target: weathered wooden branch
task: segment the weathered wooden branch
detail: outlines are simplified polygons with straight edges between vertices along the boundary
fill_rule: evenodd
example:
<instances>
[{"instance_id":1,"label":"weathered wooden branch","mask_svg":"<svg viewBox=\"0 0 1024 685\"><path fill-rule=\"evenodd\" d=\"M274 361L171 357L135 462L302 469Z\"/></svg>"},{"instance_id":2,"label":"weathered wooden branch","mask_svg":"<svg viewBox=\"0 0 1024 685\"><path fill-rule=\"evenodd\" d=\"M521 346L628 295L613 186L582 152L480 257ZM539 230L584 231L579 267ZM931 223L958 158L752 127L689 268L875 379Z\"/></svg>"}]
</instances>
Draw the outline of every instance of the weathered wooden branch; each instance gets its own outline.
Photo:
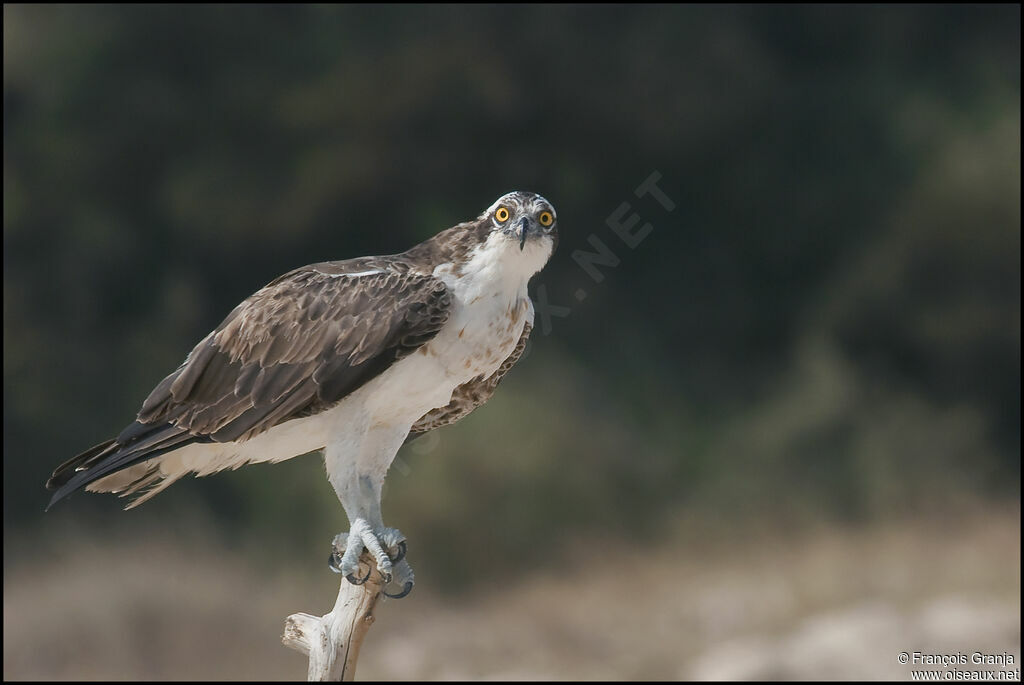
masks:
<instances>
[{"instance_id":1,"label":"weathered wooden branch","mask_svg":"<svg viewBox=\"0 0 1024 685\"><path fill-rule=\"evenodd\" d=\"M282 642L287 646L309 656L308 681L353 681L360 648L367 633L374 620L373 612L381 593L383 580L371 556L365 553L360 561L359 577L363 577L370 568L370 576L363 585L354 585L343 577L335 606L332 611L321 617L300 613L293 614L286 619Z\"/></svg>"}]
</instances>

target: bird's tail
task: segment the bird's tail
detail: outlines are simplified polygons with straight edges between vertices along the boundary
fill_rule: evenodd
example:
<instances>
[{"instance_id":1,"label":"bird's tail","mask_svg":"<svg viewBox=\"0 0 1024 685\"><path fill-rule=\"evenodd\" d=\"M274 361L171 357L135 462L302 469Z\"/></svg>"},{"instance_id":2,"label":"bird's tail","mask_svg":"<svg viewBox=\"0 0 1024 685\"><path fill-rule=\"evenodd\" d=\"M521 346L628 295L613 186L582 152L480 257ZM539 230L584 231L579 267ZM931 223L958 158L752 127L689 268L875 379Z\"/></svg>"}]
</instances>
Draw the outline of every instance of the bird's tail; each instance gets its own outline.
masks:
<instances>
[{"instance_id":1,"label":"bird's tail","mask_svg":"<svg viewBox=\"0 0 1024 685\"><path fill-rule=\"evenodd\" d=\"M97 445L64 462L55 469L46 483L47 490L57 490L68 482L80 468L88 468L90 464L102 458L117 446L116 440L111 439Z\"/></svg>"},{"instance_id":2,"label":"bird's tail","mask_svg":"<svg viewBox=\"0 0 1024 685\"><path fill-rule=\"evenodd\" d=\"M47 489L55 491L46 509L76 490L106 477L195 442L209 441L170 424L143 424L135 421L116 438L99 444L65 462L58 467L46 483ZM125 494L136 493L142 488L155 482L151 477L153 469L134 470L130 475L138 474L138 478L117 479L118 483L126 481ZM120 491L120 487L115 489L104 485L93 490Z\"/></svg>"}]
</instances>

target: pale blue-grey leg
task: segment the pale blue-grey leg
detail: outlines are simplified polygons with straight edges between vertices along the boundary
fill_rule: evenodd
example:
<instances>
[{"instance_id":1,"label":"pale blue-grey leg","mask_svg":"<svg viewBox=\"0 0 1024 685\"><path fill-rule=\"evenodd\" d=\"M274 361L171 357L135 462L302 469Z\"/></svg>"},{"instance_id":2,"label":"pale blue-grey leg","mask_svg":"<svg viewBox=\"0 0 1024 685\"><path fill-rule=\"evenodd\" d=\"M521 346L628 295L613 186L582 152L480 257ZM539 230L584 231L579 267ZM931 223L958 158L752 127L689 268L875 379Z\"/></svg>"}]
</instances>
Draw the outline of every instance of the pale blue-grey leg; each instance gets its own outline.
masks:
<instances>
[{"instance_id":1,"label":"pale blue-grey leg","mask_svg":"<svg viewBox=\"0 0 1024 685\"><path fill-rule=\"evenodd\" d=\"M395 570L400 566L400 577L408 579L408 589L411 590L412 573L404 559L406 550L405 537L400 531L383 526L381 511L381 498L383 482L390 463L409 431L396 428L370 429L357 438L328 444L325 452L325 462L329 478L344 508L350 522L350 532L340 534L334 538L329 566L355 584L362 584L369 577L357 578L360 558L364 550L371 553L386 584L391 582Z\"/></svg>"}]
</instances>

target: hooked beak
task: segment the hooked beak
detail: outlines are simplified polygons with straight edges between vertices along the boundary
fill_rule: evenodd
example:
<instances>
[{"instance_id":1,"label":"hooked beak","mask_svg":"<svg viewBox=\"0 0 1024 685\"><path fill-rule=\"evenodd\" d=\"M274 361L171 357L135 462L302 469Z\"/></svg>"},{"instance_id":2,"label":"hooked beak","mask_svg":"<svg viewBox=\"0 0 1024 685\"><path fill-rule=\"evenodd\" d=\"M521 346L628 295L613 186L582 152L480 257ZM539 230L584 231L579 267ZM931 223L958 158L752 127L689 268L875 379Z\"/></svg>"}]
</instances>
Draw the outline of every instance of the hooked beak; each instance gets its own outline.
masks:
<instances>
[{"instance_id":1,"label":"hooked beak","mask_svg":"<svg viewBox=\"0 0 1024 685\"><path fill-rule=\"evenodd\" d=\"M524 248L525 242L529 228L529 219L526 217L522 217L520 221L519 228L520 246L521 252Z\"/></svg>"}]
</instances>

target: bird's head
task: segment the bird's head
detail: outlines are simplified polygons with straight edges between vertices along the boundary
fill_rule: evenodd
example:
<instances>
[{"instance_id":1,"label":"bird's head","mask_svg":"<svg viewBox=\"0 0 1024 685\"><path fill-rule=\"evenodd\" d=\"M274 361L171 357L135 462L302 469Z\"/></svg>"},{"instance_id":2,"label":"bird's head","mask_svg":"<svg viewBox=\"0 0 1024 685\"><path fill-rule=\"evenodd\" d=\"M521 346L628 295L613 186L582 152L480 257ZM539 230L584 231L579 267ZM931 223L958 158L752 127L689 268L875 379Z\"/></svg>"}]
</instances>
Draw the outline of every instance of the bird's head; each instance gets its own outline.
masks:
<instances>
[{"instance_id":1,"label":"bird's head","mask_svg":"<svg viewBox=\"0 0 1024 685\"><path fill-rule=\"evenodd\" d=\"M483 243L479 247L482 251L501 258L506 264L515 264L532 274L541 269L551 256L557 244L557 216L551 203L537 193L514 191L502 196L478 217L476 221L478 239Z\"/></svg>"},{"instance_id":2,"label":"bird's head","mask_svg":"<svg viewBox=\"0 0 1024 685\"><path fill-rule=\"evenodd\" d=\"M553 206L544 198L538 194L520 191L513 191L502 196L478 218L483 221L489 221L492 232L499 233L505 238L516 243L522 252L528 244L549 245L552 250L557 239L557 218Z\"/></svg>"},{"instance_id":3,"label":"bird's head","mask_svg":"<svg viewBox=\"0 0 1024 685\"><path fill-rule=\"evenodd\" d=\"M460 274L479 274L489 279L498 278L524 282L544 267L557 245L557 217L553 207L545 198L531 192L515 191L503 195L475 219L461 223L440 233L432 239L412 248L409 252L437 265L440 270L452 270Z\"/></svg>"}]
</instances>

